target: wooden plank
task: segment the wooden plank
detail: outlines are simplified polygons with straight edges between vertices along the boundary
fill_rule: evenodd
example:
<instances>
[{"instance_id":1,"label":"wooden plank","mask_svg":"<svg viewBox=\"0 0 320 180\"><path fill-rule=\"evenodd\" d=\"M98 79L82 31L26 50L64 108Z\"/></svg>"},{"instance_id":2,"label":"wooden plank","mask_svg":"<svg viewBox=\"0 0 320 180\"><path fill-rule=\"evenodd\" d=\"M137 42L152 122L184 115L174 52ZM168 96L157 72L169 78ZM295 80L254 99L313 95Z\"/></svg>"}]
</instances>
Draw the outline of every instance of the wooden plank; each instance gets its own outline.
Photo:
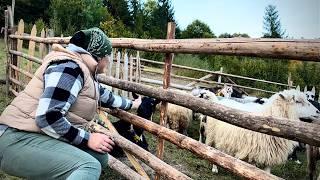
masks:
<instances>
[{"instance_id":1,"label":"wooden plank","mask_svg":"<svg viewBox=\"0 0 320 180\"><path fill-rule=\"evenodd\" d=\"M29 44L28 55L33 56L34 56L35 52L35 42L31 41L29 41ZM27 71L32 73L33 71L33 63L32 61L28 61L27 66ZM36 25L33 25L31 32L31 36L36 36L37 34L37 32ZM29 78L28 82L30 80Z\"/></svg>"},{"instance_id":2,"label":"wooden plank","mask_svg":"<svg viewBox=\"0 0 320 180\"><path fill-rule=\"evenodd\" d=\"M204 80L209 78L213 76L212 74L208 74L200 78L198 79L200 80ZM196 84L197 83L199 82L197 81L192 81L192 82L184 86L189 87L190 87Z\"/></svg>"},{"instance_id":3,"label":"wooden plank","mask_svg":"<svg viewBox=\"0 0 320 180\"><path fill-rule=\"evenodd\" d=\"M135 62L136 66L135 77L135 82L140 82L141 76L140 69L139 71L140 65L140 58L139 51L137 51L136 57L135 61L136 59L136 64Z\"/></svg>"},{"instance_id":4,"label":"wooden plank","mask_svg":"<svg viewBox=\"0 0 320 180\"><path fill-rule=\"evenodd\" d=\"M131 53L129 60L130 66L129 70L130 68L129 73L129 81L132 82L133 82L133 69L134 71L133 67L134 68L133 64L134 66L133 61L133 57ZM129 92L129 98L132 99L132 93Z\"/></svg>"},{"instance_id":5,"label":"wooden plank","mask_svg":"<svg viewBox=\"0 0 320 180\"><path fill-rule=\"evenodd\" d=\"M136 115L131 114L122 110L116 109L113 110L109 109L104 109L110 114L114 116L122 119L144 129L153 134L159 137L163 138L179 147L190 151L198 156L218 165L240 176L244 177L248 179L254 179L259 180L264 179L268 180L275 179L282 179L275 176L252 165L226 154L221 152L198 141L157 124L148 120L142 118Z\"/></svg>"},{"instance_id":6,"label":"wooden plank","mask_svg":"<svg viewBox=\"0 0 320 180\"><path fill-rule=\"evenodd\" d=\"M42 60L46 54L45 45L44 43L40 43L39 47L39 51L40 57ZM45 38L45 31L43 28L41 31L41 38Z\"/></svg>"},{"instance_id":7,"label":"wooden plank","mask_svg":"<svg viewBox=\"0 0 320 180\"><path fill-rule=\"evenodd\" d=\"M149 176L147 174L134 156L129 153L128 151L124 150L124 152L128 158L131 163L140 175L144 177L145 178L150 180ZM119 135L118 131L116 129L107 117L104 111L99 111L99 116L102 121L103 121L110 131L111 132Z\"/></svg>"},{"instance_id":8,"label":"wooden plank","mask_svg":"<svg viewBox=\"0 0 320 180\"><path fill-rule=\"evenodd\" d=\"M128 56L127 52L125 52L123 60L124 60L123 65L123 77L122 79L127 81L128 79L128 73L129 69L127 68L129 67L128 64L129 59L128 61ZM128 92L126 91L122 91L122 96L127 97L128 97Z\"/></svg>"},{"instance_id":9,"label":"wooden plank","mask_svg":"<svg viewBox=\"0 0 320 180\"><path fill-rule=\"evenodd\" d=\"M163 89L132 82L119 80L101 75L98 76L98 81L117 88L123 89L140 94L141 94L179 105L209 116L214 117L220 120L239 127L270 135L284 138L316 146L320 146L320 125L313 123L307 123L299 121L289 121L284 118L279 118L267 116L260 116L226 107L203 99L179 93L172 90L163 90Z\"/></svg>"},{"instance_id":10,"label":"wooden plank","mask_svg":"<svg viewBox=\"0 0 320 180\"><path fill-rule=\"evenodd\" d=\"M24 31L24 21L21 19L19 22L18 26L18 30L17 34L19 35L23 35ZM23 40L19 40L18 38L17 47L17 51L22 52ZM17 67L19 67L20 69L20 67L24 68L24 66L21 61L21 59L18 55L17 62ZM21 79L20 75L16 72L15 73L16 79L19 80ZM19 92L21 90L20 88Z\"/></svg>"},{"instance_id":11,"label":"wooden plank","mask_svg":"<svg viewBox=\"0 0 320 180\"><path fill-rule=\"evenodd\" d=\"M10 90L9 92L10 86L9 76L10 70L10 66L9 68L10 62L9 48L8 41L8 35L9 19L9 14L8 10L5 10L5 22L4 37L6 49L6 96L8 97Z\"/></svg>"},{"instance_id":12,"label":"wooden plank","mask_svg":"<svg viewBox=\"0 0 320 180\"><path fill-rule=\"evenodd\" d=\"M174 55L173 53L166 53L165 58L164 72L163 79L163 89L165 89L169 88L170 84L170 77ZM168 103L164 101L161 102L160 111L160 120L159 124L162 126L166 126L167 122L166 120L167 114L166 116ZM159 159L163 159L164 149L164 141L162 138L158 138L157 150L156 154ZM167 39L174 39L175 37L175 23L173 22L169 22L167 25ZM155 177L155 180L159 180L161 176L160 175L158 172Z\"/></svg>"},{"instance_id":13,"label":"wooden plank","mask_svg":"<svg viewBox=\"0 0 320 180\"><path fill-rule=\"evenodd\" d=\"M130 180L145 180L147 179L143 177L136 172L134 171L125 164L115 158L109 154L108 157L108 167L109 167L117 172L127 179Z\"/></svg>"},{"instance_id":14,"label":"wooden plank","mask_svg":"<svg viewBox=\"0 0 320 180\"><path fill-rule=\"evenodd\" d=\"M142 160L148 165L156 171L168 179L175 179L179 180L192 179L187 176L166 163L162 161L152 154L139 146L135 144L123 137L117 134L111 133L110 131L103 127L93 122L91 122L90 129L95 132L98 132L103 133L113 138L114 142L119 146L124 149L128 151L138 158Z\"/></svg>"},{"instance_id":15,"label":"wooden plank","mask_svg":"<svg viewBox=\"0 0 320 180\"><path fill-rule=\"evenodd\" d=\"M120 68L121 54L119 50L117 53L117 59L116 68L115 77L116 79L120 79ZM119 95L119 89L115 88L117 89L114 89L114 93L118 95Z\"/></svg>"},{"instance_id":16,"label":"wooden plank","mask_svg":"<svg viewBox=\"0 0 320 180\"><path fill-rule=\"evenodd\" d=\"M114 57L114 53L112 50L109 61L108 62L108 70L107 74L108 76L112 76L112 70Z\"/></svg>"}]
</instances>

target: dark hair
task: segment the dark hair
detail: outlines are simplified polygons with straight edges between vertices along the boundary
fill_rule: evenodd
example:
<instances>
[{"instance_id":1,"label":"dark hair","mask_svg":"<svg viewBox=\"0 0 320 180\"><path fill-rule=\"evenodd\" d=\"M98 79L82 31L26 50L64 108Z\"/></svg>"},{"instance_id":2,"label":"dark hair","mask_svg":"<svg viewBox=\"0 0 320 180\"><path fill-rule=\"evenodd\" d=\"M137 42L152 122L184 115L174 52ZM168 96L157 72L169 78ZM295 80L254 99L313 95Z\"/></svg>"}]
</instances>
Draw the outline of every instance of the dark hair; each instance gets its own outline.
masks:
<instances>
[{"instance_id":1,"label":"dark hair","mask_svg":"<svg viewBox=\"0 0 320 180\"><path fill-rule=\"evenodd\" d=\"M88 44L85 43L85 35L82 31L78 31L78 32L74 34L70 40L70 44L71 43L82 48L86 50L88 48Z\"/></svg>"}]
</instances>

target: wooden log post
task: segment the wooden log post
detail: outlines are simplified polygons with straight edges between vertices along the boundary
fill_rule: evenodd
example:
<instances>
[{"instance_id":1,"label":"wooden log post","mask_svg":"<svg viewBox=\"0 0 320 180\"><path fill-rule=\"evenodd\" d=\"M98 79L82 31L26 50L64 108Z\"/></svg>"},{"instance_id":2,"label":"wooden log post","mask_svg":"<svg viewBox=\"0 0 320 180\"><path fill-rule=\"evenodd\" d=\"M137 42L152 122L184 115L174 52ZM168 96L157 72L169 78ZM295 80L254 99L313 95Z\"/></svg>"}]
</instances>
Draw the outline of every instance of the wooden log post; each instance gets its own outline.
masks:
<instances>
[{"instance_id":1,"label":"wooden log post","mask_svg":"<svg viewBox=\"0 0 320 180\"><path fill-rule=\"evenodd\" d=\"M133 70L134 66L133 61L133 57L131 53L129 60L130 66L129 70L130 68L129 73L129 81L132 82L133 82L133 72L134 68ZM129 92L129 98L132 99L132 94L133 93Z\"/></svg>"},{"instance_id":2,"label":"wooden log post","mask_svg":"<svg viewBox=\"0 0 320 180\"><path fill-rule=\"evenodd\" d=\"M115 158L109 154L108 157L108 167L116 171L124 177L129 180L147 180L147 179L140 175L136 172L134 171L125 164Z\"/></svg>"},{"instance_id":3,"label":"wooden log post","mask_svg":"<svg viewBox=\"0 0 320 180\"><path fill-rule=\"evenodd\" d=\"M250 113L245 112L214 103L210 102L206 100L194 97L191 95L187 95L171 90L165 90L146 85L144 85L132 82L119 80L101 75L99 75L98 78L99 82L115 87L152 97L182 106L206 115L214 117L220 120L236 126L270 135L285 138L287 139L301 142L315 146L320 146L320 125L313 123L308 123L300 121L289 121L284 118L279 118L268 116L260 116Z\"/></svg>"},{"instance_id":4,"label":"wooden log post","mask_svg":"<svg viewBox=\"0 0 320 180\"><path fill-rule=\"evenodd\" d=\"M11 48L9 49L12 49L8 51L10 52L12 50L17 51L17 43L18 45L17 39L10 39L11 43ZM17 60L18 56L14 54L11 54L10 59L10 63L8 64L11 64L15 66L17 66ZM16 78L16 73L15 73L16 71L12 69L10 69L9 74L9 79L12 78ZM17 90L17 86L13 85L12 85L11 89L15 90L16 92ZM15 32L16 28L10 28L14 31L12 32Z\"/></svg>"},{"instance_id":5,"label":"wooden log post","mask_svg":"<svg viewBox=\"0 0 320 180\"><path fill-rule=\"evenodd\" d=\"M174 58L174 54L172 53L166 53L165 58L164 72L163 79L163 89L167 89L170 85L170 77L173 59ZM168 103L164 101L161 102L160 113L160 122L159 122L161 126L166 126L166 115ZM169 22L167 26L167 39L174 39L175 35L175 23L173 22ZM164 147L164 140L160 138L158 140L157 148L157 152L156 154L159 159L163 159ZM155 177L155 180L159 180L160 178L160 174L157 173Z\"/></svg>"},{"instance_id":6,"label":"wooden log post","mask_svg":"<svg viewBox=\"0 0 320 180\"><path fill-rule=\"evenodd\" d=\"M307 144L306 147L307 163L307 179L312 180L316 179L316 169L317 161L317 157L319 153L319 147L311 146Z\"/></svg>"},{"instance_id":7,"label":"wooden log post","mask_svg":"<svg viewBox=\"0 0 320 180\"><path fill-rule=\"evenodd\" d=\"M174 131L142 118L136 115L131 114L122 110L116 109L112 110L108 109L104 109L110 114L116 117L118 117L139 127L144 129L153 134L159 137L163 138L176 145L182 148L190 151L202 158L203 158L224 168L231 172L248 179L269 179L267 180L276 179L281 179L254 166L231 156L221 152L198 141L193 139Z\"/></svg>"},{"instance_id":8,"label":"wooden log post","mask_svg":"<svg viewBox=\"0 0 320 180\"><path fill-rule=\"evenodd\" d=\"M156 171L168 179L175 179L179 180L192 179L180 172L166 163L162 161L155 156L149 152L144 150L144 149L128 140L125 138L117 134L111 133L110 131L103 127L93 122L91 122L90 129L95 132L98 132L103 133L113 138L114 142L120 147L130 152L135 156L142 160L148 165Z\"/></svg>"},{"instance_id":9,"label":"wooden log post","mask_svg":"<svg viewBox=\"0 0 320 180\"><path fill-rule=\"evenodd\" d=\"M288 81L287 79L288 87L286 88L291 89L292 84L291 83L291 72L289 72L288 75Z\"/></svg>"}]
</instances>

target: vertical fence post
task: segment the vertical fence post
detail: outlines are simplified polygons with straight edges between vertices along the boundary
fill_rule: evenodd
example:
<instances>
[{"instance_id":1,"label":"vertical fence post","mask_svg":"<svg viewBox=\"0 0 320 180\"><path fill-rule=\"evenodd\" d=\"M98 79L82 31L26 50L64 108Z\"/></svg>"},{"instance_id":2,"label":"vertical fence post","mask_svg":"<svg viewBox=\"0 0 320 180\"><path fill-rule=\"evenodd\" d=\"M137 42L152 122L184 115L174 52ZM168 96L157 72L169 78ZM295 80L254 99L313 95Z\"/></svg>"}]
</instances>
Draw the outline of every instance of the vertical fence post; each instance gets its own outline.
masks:
<instances>
[{"instance_id":1,"label":"vertical fence post","mask_svg":"<svg viewBox=\"0 0 320 180\"><path fill-rule=\"evenodd\" d=\"M10 58L9 65L11 64L17 66L17 55L11 54ZM17 51L17 39L10 39L11 43L11 49ZM12 70L8 71L10 72L9 74L9 78L13 77L14 78L16 79L15 74L15 70L14 70L10 68ZM16 28L12 28L14 27L11 28L12 32L15 32L16 30ZM13 87L12 88L17 91L16 86L17 85L13 85Z\"/></svg>"},{"instance_id":2,"label":"vertical fence post","mask_svg":"<svg viewBox=\"0 0 320 180\"><path fill-rule=\"evenodd\" d=\"M218 77L218 83L221 83L222 80L222 76L220 74ZM223 67L220 67L220 71L218 72L222 73L223 71Z\"/></svg>"},{"instance_id":3,"label":"vertical fence post","mask_svg":"<svg viewBox=\"0 0 320 180\"><path fill-rule=\"evenodd\" d=\"M289 72L288 75L288 83L287 81L288 85L288 89L291 89L292 84L291 77L291 72Z\"/></svg>"},{"instance_id":4,"label":"vertical fence post","mask_svg":"<svg viewBox=\"0 0 320 180\"><path fill-rule=\"evenodd\" d=\"M6 49L6 58L7 56L6 65L6 96L10 95L9 94L9 88L10 84L9 77L10 65L9 67L10 63L10 58L8 42L8 35L9 19L9 14L8 10L5 10L5 22L4 37Z\"/></svg>"},{"instance_id":5,"label":"vertical fence post","mask_svg":"<svg viewBox=\"0 0 320 180\"><path fill-rule=\"evenodd\" d=\"M134 69L133 62L133 57L131 53L129 60L130 65L129 72L129 81L132 82L133 82L133 67ZM132 93L129 93L129 98L132 99Z\"/></svg>"},{"instance_id":6,"label":"vertical fence post","mask_svg":"<svg viewBox=\"0 0 320 180\"><path fill-rule=\"evenodd\" d=\"M35 52L35 42L30 40L29 43L28 55L33 56L34 56ZM33 73L33 65L32 61L28 61L27 64L27 71L31 73L32 75ZM37 32L36 25L33 25L30 36L36 36L37 34ZM27 81L31 80L32 79L27 77Z\"/></svg>"},{"instance_id":7,"label":"vertical fence post","mask_svg":"<svg viewBox=\"0 0 320 180\"><path fill-rule=\"evenodd\" d=\"M121 78L120 77L120 65L121 61L120 63L121 58L121 54L119 50L116 54L117 54L116 70L115 77L117 79ZM117 88L115 88L114 91L115 94L119 95L119 89Z\"/></svg>"},{"instance_id":8,"label":"vertical fence post","mask_svg":"<svg viewBox=\"0 0 320 180\"><path fill-rule=\"evenodd\" d=\"M121 79L128 81L128 55L126 51L125 51L124 55L123 70L123 78ZM128 92L124 90L123 89L122 94L124 97L128 97Z\"/></svg>"},{"instance_id":9,"label":"vertical fence post","mask_svg":"<svg viewBox=\"0 0 320 180\"><path fill-rule=\"evenodd\" d=\"M174 58L174 54L172 53L166 53L166 57L164 67L163 84L163 88L166 89L170 86L170 77L173 59ZM161 102L160 115L160 124L161 126L165 126L166 124L166 115L167 107L168 103L163 101ZM157 152L156 154L159 159L163 159L164 145L164 140L158 137ZM167 28L167 39L174 39L175 35L175 26L174 22L169 22ZM160 175L158 172L155 177L155 180L159 180L160 179Z\"/></svg>"},{"instance_id":10,"label":"vertical fence post","mask_svg":"<svg viewBox=\"0 0 320 180\"><path fill-rule=\"evenodd\" d=\"M138 50L136 56L135 69L136 67L135 71L136 69L135 74L135 81L139 83L141 79L141 75L140 62L140 55Z\"/></svg>"},{"instance_id":11,"label":"vertical fence post","mask_svg":"<svg viewBox=\"0 0 320 180\"><path fill-rule=\"evenodd\" d=\"M54 33L53 29L47 29L46 36L47 37L54 37ZM46 54L48 54L51 50L52 45L51 44L47 44L47 50Z\"/></svg>"},{"instance_id":12,"label":"vertical fence post","mask_svg":"<svg viewBox=\"0 0 320 180\"><path fill-rule=\"evenodd\" d=\"M24 34L24 21L21 19L19 22L18 26L18 30L17 34L23 36ZM18 38L17 45L17 51L22 52L23 42L23 40L19 39ZM21 60L22 58L18 56L17 59L17 67L22 69L23 65ZM20 76L19 72L17 71L15 71L15 77L18 81L22 80L23 82L23 76ZM18 85L16 91L19 92L23 89L19 86Z\"/></svg>"},{"instance_id":13,"label":"vertical fence post","mask_svg":"<svg viewBox=\"0 0 320 180\"><path fill-rule=\"evenodd\" d=\"M46 51L45 48L45 44L44 43L40 43L39 48L39 55L41 59L44 57L46 52L44 51ZM45 38L45 31L46 30L42 29L40 34L41 38Z\"/></svg>"}]
</instances>

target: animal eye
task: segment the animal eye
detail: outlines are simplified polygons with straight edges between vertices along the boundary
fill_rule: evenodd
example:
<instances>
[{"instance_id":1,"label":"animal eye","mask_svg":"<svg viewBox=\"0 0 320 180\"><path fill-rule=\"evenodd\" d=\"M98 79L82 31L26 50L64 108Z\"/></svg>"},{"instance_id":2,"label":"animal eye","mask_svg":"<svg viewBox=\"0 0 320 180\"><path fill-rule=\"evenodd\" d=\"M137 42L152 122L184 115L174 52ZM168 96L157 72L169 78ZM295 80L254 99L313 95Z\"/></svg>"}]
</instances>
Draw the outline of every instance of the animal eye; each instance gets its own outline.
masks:
<instances>
[{"instance_id":1,"label":"animal eye","mask_svg":"<svg viewBox=\"0 0 320 180\"><path fill-rule=\"evenodd\" d=\"M314 98L314 95L311 95L312 98Z\"/></svg>"}]
</instances>

